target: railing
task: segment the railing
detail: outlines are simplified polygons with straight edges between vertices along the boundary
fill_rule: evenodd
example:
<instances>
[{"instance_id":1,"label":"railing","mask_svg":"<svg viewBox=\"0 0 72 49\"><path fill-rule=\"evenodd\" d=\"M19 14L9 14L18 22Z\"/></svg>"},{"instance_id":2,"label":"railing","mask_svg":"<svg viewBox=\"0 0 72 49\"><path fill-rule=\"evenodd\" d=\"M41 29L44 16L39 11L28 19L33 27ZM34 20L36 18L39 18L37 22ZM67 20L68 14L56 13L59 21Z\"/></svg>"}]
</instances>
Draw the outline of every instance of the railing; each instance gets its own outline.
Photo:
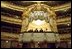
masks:
<instances>
[{"instance_id":1,"label":"railing","mask_svg":"<svg viewBox=\"0 0 72 49\"><path fill-rule=\"evenodd\" d=\"M19 38L19 34L10 33L6 32L1 32L1 38L17 38L18 39Z\"/></svg>"},{"instance_id":2,"label":"railing","mask_svg":"<svg viewBox=\"0 0 72 49\"><path fill-rule=\"evenodd\" d=\"M12 23L21 25L22 21L22 20L9 17L8 17L1 15L1 21Z\"/></svg>"},{"instance_id":3,"label":"railing","mask_svg":"<svg viewBox=\"0 0 72 49\"><path fill-rule=\"evenodd\" d=\"M8 22L8 23L12 23L21 25L22 21L22 20L9 17L8 17L1 15L1 21ZM70 23L71 25L71 17L65 17L67 18L58 19L57 21L57 25L61 24L65 24Z\"/></svg>"}]
</instances>

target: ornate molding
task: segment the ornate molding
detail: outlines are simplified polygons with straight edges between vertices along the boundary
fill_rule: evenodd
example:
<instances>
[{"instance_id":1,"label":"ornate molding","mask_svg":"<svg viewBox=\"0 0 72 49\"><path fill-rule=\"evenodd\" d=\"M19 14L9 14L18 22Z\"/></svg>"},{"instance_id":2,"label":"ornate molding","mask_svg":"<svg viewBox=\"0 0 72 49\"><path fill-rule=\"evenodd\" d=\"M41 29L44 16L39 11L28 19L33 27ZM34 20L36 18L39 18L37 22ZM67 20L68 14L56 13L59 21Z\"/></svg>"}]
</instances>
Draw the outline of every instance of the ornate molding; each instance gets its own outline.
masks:
<instances>
[{"instance_id":1,"label":"ornate molding","mask_svg":"<svg viewBox=\"0 0 72 49\"><path fill-rule=\"evenodd\" d=\"M17 24L21 25L22 21L22 20L9 17L1 15L1 21L2 21L10 23Z\"/></svg>"}]
</instances>

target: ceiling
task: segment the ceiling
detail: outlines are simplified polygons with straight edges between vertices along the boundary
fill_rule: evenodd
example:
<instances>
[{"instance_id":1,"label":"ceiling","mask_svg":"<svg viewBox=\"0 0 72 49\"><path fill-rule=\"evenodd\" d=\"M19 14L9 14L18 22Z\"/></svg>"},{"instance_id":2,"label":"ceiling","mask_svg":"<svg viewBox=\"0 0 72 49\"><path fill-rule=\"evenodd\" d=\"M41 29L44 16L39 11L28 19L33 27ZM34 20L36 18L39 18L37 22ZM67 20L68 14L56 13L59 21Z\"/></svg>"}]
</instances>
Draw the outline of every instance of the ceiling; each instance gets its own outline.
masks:
<instances>
[{"instance_id":1,"label":"ceiling","mask_svg":"<svg viewBox=\"0 0 72 49\"><path fill-rule=\"evenodd\" d=\"M45 4L49 6L53 6L51 7L62 5L68 3L70 3L70 1L5 1L8 2L12 4L14 4L20 6L25 6L23 7L29 6L33 4L36 4L37 2L41 2L41 4Z\"/></svg>"}]
</instances>

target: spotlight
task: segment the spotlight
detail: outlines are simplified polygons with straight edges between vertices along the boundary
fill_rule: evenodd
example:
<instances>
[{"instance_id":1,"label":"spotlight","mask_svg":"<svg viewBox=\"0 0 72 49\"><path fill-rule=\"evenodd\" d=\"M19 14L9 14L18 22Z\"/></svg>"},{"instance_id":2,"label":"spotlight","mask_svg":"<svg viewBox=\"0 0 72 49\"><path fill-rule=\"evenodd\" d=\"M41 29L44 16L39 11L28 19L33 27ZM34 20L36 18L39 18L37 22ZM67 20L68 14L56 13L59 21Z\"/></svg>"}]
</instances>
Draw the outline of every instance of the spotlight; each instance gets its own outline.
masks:
<instances>
[{"instance_id":1,"label":"spotlight","mask_svg":"<svg viewBox=\"0 0 72 49\"><path fill-rule=\"evenodd\" d=\"M41 25L45 22L43 21L42 21L38 19L38 21L37 19L34 23L37 25Z\"/></svg>"},{"instance_id":2,"label":"spotlight","mask_svg":"<svg viewBox=\"0 0 72 49\"><path fill-rule=\"evenodd\" d=\"M8 43L8 41L5 42Z\"/></svg>"}]
</instances>

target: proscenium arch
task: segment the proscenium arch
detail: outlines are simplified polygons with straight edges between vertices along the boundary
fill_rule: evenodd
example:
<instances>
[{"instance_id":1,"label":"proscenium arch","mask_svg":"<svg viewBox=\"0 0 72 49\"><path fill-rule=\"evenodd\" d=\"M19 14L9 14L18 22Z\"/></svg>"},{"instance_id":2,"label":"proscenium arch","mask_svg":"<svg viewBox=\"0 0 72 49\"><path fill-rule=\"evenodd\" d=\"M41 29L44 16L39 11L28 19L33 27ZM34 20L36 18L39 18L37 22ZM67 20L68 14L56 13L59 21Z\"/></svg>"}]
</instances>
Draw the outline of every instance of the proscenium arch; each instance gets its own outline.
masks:
<instances>
[{"instance_id":1,"label":"proscenium arch","mask_svg":"<svg viewBox=\"0 0 72 49\"><path fill-rule=\"evenodd\" d=\"M48 18L50 25L52 29L52 31L57 32L56 19L56 15L52 7L49 6L44 4L43 4L36 4L32 5L24 9L22 16L22 21L23 19L21 32L26 31L28 29L29 21L30 21L29 18L29 14L33 11L37 10L46 9L46 10L48 14ZM44 8L38 9L38 7L39 5L41 5L39 6ZM25 30L23 29L26 28ZM24 28L24 26L25 26L25 27Z\"/></svg>"}]
</instances>

